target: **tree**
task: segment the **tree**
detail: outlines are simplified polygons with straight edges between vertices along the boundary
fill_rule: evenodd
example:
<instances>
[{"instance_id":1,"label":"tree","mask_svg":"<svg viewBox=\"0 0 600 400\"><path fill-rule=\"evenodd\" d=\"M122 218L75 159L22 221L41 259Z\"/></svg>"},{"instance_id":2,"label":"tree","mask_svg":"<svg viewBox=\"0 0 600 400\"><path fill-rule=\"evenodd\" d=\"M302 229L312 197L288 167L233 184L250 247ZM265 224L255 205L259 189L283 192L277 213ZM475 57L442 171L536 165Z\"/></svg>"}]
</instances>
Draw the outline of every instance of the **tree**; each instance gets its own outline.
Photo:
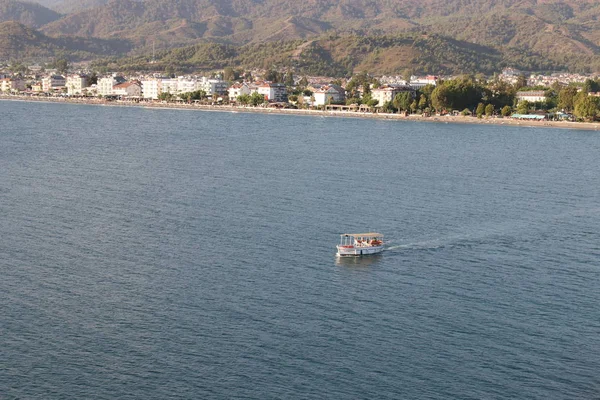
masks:
<instances>
[{"instance_id":1,"label":"tree","mask_svg":"<svg viewBox=\"0 0 600 400\"><path fill-rule=\"evenodd\" d=\"M164 101L168 101L172 100L174 96L170 93L168 92L162 92L158 97L158 99Z\"/></svg>"},{"instance_id":2,"label":"tree","mask_svg":"<svg viewBox=\"0 0 600 400\"><path fill-rule=\"evenodd\" d=\"M379 102L379 100L375 99L370 99L369 101L368 99L367 105L371 107L376 107Z\"/></svg>"},{"instance_id":3,"label":"tree","mask_svg":"<svg viewBox=\"0 0 600 400\"><path fill-rule=\"evenodd\" d=\"M512 105L514 102L516 91L513 86L504 81L499 79L496 79L488 83L487 87L488 93L488 97L487 101L492 104L495 108L499 109L507 105Z\"/></svg>"},{"instance_id":4,"label":"tree","mask_svg":"<svg viewBox=\"0 0 600 400\"><path fill-rule=\"evenodd\" d=\"M223 80L226 81L231 82L236 80L239 78L239 74L236 73L232 67L225 67L223 73Z\"/></svg>"},{"instance_id":5,"label":"tree","mask_svg":"<svg viewBox=\"0 0 600 400\"><path fill-rule=\"evenodd\" d=\"M528 101L524 100L520 102L519 103L517 107L517 113L520 114L529 114L530 104Z\"/></svg>"},{"instance_id":6,"label":"tree","mask_svg":"<svg viewBox=\"0 0 600 400\"><path fill-rule=\"evenodd\" d=\"M446 85L441 85L436 87L432 93L431 98L431 104L433 108L440 110L449 107L451 103L450 96L450 90Z\"/></svg>"},{"instance_id":7,"label":"tree","mask_svg":"<svg viewBox=\"0 0 600 400\"><path fill-rule=\"evenodd\" d=\"M569 86L562 89L558 92L558 98L557 107L565 111L565 112L569 112L573 111L574 107L574 99L577 94L577 87Z\"/></svg>"},{"instance_id":8,"label":"tree","mask_svg":"<svg viewBox=\"0 0 600 400\"><path fill-rule=\"evenodd\" d=\"M402 92L400 93L399 93L394 97L393 102L394 107L401 111L409 110L411 104L413 100L412 95L410 92Z\"/></svg>"},{"instance_id":9,"label":"tree","mask_svg":"<svg viewBox=\"0 0 600 400\"><path fill-rule=\"evenodd\" d=\"M483 115L485 111L485 106L483 103L479 103L476 110L476 114L477 118L482 118Z\"/></svg>"},{"instance_id":10,"label":"tree","mask_svg":"<svg viewBox=\"0 0 600 400\"><path fill-rule=\"evenodd\" d=\"M437 87L431 84L428 84L418 90L418 92L420 95L425 96L425 99L426 101L431 98L431 94L435 89ZM443 81L438 81L439 85L443 84Z\"/></svg>"},{"instance_id":11,"label":"tree","mask_svg":"<svg viewBox=\"0 0 600 400\"><path fill-rule=\"evenodd\" d=\"M441 84L438 84L431 94L431 104L436 110L450 109L473 108L482 100L483 88L477 84L469 76L464 76L459 78L442 82Z\"/></svg>"},{"instance_id":12,"label":"tree","mask_svg":"<svg viewBox=\"0 0 600 400\"><path fill-rule=\"evenodd\" d=\"M98 77L96 72L93 72L89 77L88 75L87 82L88 86L90 86L98 83Z\"/></svg>"},{"instance_id":13,"label":"tree","mask_svg":"<svg viewBox=\"0 0 600 400\"><path fill-rule=\"evenodd\" d=\"M428 102L426 97L425 94L421 94L418 104L418 109L424 110L422 109L424 109L428 106Z\"/></svg>"},{"instance_id":14,"label":"tree","mask_svg":"<svg viewBox=\"0 0 600 400\"><path fill-rule=\"evenodd\" d=\"M180 96L181 98L187 101L196 100L202 100L206 98L207 96L205 91L203 90L199 90L192 92L184 93Z\"/></svg>"},{"instance_id":15,"label":"tree","mask_svg":"<svg viewBox=\"0 0 600 400\"><path fill-rule=\"evenodd\" d=\"M379 85L379 82L375 79L370 77L365 71L361 73L356 75L348 82L346 86L346 90L349 94L350 97L359 97L359 88L363 87L362 88L363 92L363 97L367 97L367 101L363 99L365 103L370 99L371 89L371 83L375 86Z\"/></svg>"},{"instance_id":16,"label":"tree","mask_svg":"<svg viewBox=\"0 0 600 400\"><path fill-rule=\"evenodd\" d=\"M493 115L494 111L494 106L491 104L487 104L485 108L485 115L489 117Z\"/></svg>"},{"instance_id":17,"label":"tree","mask_svg":"<svg viewBox=\"0 0 600 400\"><path fill-rule=\"evenodd\" d=\"M287 87L293 87L295 83L294 81L294 77L292 72L288 72L285 77L285 81L284 82Z\"/></svg>"},{"instance_id":18,"label":"tree","mask_svg":"<svg viewBox=\"0 0 600 400\"><path fill-rule=\"evenodd\" d=\"M251 101L250 95L246 94L242 94L238 96L236 100L239 104L246 105L250 103Z\"/></svg>"},{"instance_id":19,"label":"tree","mask_svg":"<svg viewBox=\"0 0 600 400\"><path fill-rule=\"evenodd\" d=\"M263 104L265 101L265 99L263 95L257 92L254 92L250 97L250 102L253 106L257 106Z\"/></svg>"},{"instance_id":20,"label":"tree","mask_svg":"<svg viewBox=\"0 0 600 400\"><path fill-rule=\"evenodd\" d=\"M415 113L416 112L418 108L418 104L416 100L413 100L413 101L410 106L410 109L412 113Z\"/></svg>"},{"instance_id":21,"label":"tree","mask_svg":"<svg viewBox=\"0 0 600 400\"><path fill-rule=\"evenodd\" d=\"M54 67L59 73L64 74L68 71L69 67L68 61L65 59L58 59L53 62Z\"/></svg>"},{"instance_id":22,"label":"tree","mask_svg":"<svg viewBox=\"0 0 600 400\"><path fill-rule=\"evenodd\" d=\"M577 117L582 118L589 120L593 120L597 117L599 109L599 102L600 98L592 96L588 96L586 92L584 96L578 96L575 105L574 112Z\"/></svg>"},{"instance_id":23,"label":"tree","mask_svg":"<svg viewBox=\"0 0 600 400\"><path fill-rule=\"evenodd\" d=\"M11 64L10 69L13 73L23 73L27 71L27 68L21 63L16 62Z\"/></svg>"},{"instance_id":24,"label":"tree","mask_svg":"<svg viewBox=\"0 0 600 400\"><path fill-rule=\"evenodd\" d=\"M387 101L385 102L384 102L381 108L382 112L391 113L393 113L397 111L398 110L394 107L393 102Z\"/></svg>"},{"instance_id":25,"label":"tree","mask_svg":"<svg viewBox=\"0 0 600 400\"><path fill-rule=\"evenodd\" d=\"M501 113L502 116L507 117L511 115L512 113L512 107L511 107L507 105L502 108Z\"/></svg>"},{"instance_id":26,"label":"tree","mask_svg":"<svg viewBox=\"0 0 600 400\"><path fill-rule=\"evenodd\" d=\"M585 93L596 92L600 91L600 86L597 82L592 80L588 78L584 82L582 89Z\"/></svg>"},{"instance_id":27,"label":"tree","mask_svg":"<svg viewBox=\"0 0 600 400\"><path fill-rule=\"evenodd\" d=\"M264 79L267 81L276 82L282 82L283 80L283 78L282 74L277 71L273 70L269 70L265 75Z\"/></svg>"}]
</instances>

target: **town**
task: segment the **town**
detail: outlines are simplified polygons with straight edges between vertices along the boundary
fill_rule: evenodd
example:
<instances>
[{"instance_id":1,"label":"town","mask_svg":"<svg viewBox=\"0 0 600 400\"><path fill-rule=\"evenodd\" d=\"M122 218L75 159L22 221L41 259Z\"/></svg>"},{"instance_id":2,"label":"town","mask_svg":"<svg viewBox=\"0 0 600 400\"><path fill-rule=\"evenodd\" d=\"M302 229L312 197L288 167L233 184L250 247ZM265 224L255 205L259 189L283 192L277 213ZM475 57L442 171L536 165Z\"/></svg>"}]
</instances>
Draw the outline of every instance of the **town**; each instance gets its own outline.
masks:
<instances>
[{"instance_id":1,"label":"town","mask_svg":"<svg viewBox=\"0 0 600 400\"><path fill-rule=\"evenodd\" d=\"M87 70L69 71L66 61L56 63L58 68L44 68L38 65L26 67L21 64L0 66L0 95L52 99L68 99L91 102L148 103L254 107L282 109L298 109L387 114L422 115L458 115L479 117L505 117L523 120L548 120L595 121L600 111L600 81L597 76L566 73L534 74L507 68L492 77L477 76L407 76L373 76L365 72L346 78L296 76L290 72L266 71L252 71L243 73L229 68L204 76L189 75L178 76L161 73L128 75L115 72L101 75Z\"/></svg>"}]
</instances>

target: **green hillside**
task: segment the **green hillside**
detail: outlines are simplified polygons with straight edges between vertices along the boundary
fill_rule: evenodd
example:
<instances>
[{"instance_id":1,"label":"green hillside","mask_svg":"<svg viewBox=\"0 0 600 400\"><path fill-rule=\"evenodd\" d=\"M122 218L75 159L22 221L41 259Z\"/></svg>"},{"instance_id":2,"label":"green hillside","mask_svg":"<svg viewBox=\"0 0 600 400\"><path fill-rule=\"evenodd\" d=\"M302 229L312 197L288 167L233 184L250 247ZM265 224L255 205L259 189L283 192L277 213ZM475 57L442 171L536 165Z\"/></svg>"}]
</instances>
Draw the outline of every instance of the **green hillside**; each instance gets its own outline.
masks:
<instances>
[{"instance_id":1,"label":"green hillside","mask_svg":"<svg viewBox=\"0 0 600 400\"><path fill-rule=\"evenodd\" d=\"M538 70L557 70L566 68L565 64L548 60L538 54L515 51L501 52L494 48L457 40L434 34L427 35L407 33L395 35L362 37L355 35L328 35L312 40L298 40L278 41L244 45L240 46L207 42L191 46L157 52L156 59L153 63L149 55L99 61L97 65L112 69L120 68L133 71L172 70L183 72L192 72L222 69L228 66L240 69L291 69L300 74L336 76L344 76L363 71L380 74L401 74L407 69L420 73L458 74L480 72L491 74L506 66L514 66L525 69Z\"/></svg>"}]
</instances>

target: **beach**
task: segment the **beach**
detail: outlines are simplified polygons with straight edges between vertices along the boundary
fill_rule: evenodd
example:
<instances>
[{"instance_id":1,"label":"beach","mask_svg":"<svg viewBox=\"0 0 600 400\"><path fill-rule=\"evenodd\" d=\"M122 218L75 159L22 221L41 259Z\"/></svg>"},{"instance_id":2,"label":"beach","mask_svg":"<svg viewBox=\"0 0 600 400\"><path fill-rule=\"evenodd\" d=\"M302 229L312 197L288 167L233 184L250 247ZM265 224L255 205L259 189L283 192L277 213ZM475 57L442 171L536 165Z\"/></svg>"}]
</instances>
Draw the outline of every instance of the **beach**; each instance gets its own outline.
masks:
<instances>
[{"instance_id":1,"label":"beach","mask_svg":"<svg viewBox=\"0 0 600 400\"><path fill-rule=\"evenodd\" d=\"M547 128L556 128L586 130L600 130L600 122L587 122L518 120L508 117L487 117L479 118L471 116L441 115L424 116L419 114L412 114L407 116L403 114L378 113L368 112L318 110L312 109L291 109L247 106L194 104L179 102L147 101L112 101L96 98L79 98L59 97L4 95L0 94L0 100L11 101L43 102L54 103L79 104L124 107L138 107L162 109L171 109L251 113L278 114L304 115L330 117L369 118L389 120L462 124L485 124Z\"/></svg>"}]
</instances>

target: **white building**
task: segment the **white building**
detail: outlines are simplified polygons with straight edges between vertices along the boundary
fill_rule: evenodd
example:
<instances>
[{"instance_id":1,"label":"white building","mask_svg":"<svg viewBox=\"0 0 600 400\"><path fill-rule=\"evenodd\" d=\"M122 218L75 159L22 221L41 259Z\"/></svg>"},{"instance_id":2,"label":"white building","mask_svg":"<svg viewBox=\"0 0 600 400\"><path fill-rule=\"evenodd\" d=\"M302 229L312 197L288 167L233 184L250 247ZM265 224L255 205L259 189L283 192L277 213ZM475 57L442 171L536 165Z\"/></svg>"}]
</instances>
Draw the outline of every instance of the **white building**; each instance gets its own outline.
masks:
<instances>
[{"instance_id":1,"label":"white building","mask_svg":"<svg viewBox=\"0 0 600 400\"><path fill-rule=\"evenodd\" d=\"M144 80L141 82L142 86L142 95L144 99L154 99L154 100L158 99L160 94L162 93L160 80L155 78Z\"/></svg>"},{"instance_id":2,"label":"white building","mask_svg":"<svg viewBox=\"0 0 600 400\"><path fill-rule=\"evenodd\" d=\"M382 106L385 102L389 102L393 101L397 94L404 92L409 92L413 98L415 95L415 89L411 87L407 86L386 86L388 85L377 88L371 90L371 98L378 101L378 106Z\"/></svg>"},{"instance_id":3,"label":"white building","mask_svg":"<svg viewBox=\"0 0 600 400\"><path fill-rule=\"evenodd\" d=\"M241 95L249 95L253 92L252 91L247 83L237 83L228 88L228 96L230 100L235 100Z\"/></svg>"},{"instance_id":4,"label":"white building","mask_svg":"<svg viewBox=\"0 0 600 400\"><path fill-rule=\"evenodd\" d=\"M97 89L97 94L104 96L109 96L114 94L113 91L114 86L118 85L127 81L121 76L111 76L109 77L103 77L98 80Z\"/></svg>"},{"instance_id":5,"label":"white building","mask_svg":"<svg viewBox=\"0 0 600 400\"><path fill-rule=\"evenodd\" d=\"M177 84L177 93L181 94L195 92L199 90L203 90L200 80L192 78L180 77L179 76Z\"/></svg>"},{"instance_id":6,"label":"white building","mask_svg":"<svg viewBox=\"0 0 600 400\"><path fill-rule=\"evenodd\" d=\"M517 92L516 96L519 102L523 101L527 101L531 103L538 102L542 102L546 101L545 91L520 91L518 92Z\"/></svg>"},{"instance_id":7,"label":"white building","mask_svg":"<svg viewBox=\"0 0 600 400\"><path fill-rule=\"evenodd\" d=\"M314 103L313 105L317 106L335 103L340 103L345 101L345 90L341 87L337 85L326 85L322 86L318 89L313 92L314 99Z\"/></svg>"},{"instance_id":8,"label":"white building","mask_svg":"<svg viewBox=\"0 0 600 400\"><path fill-rule=\"evenodd\" d=\"M205 77L198 78L182 77L176 78L154 78L141 80L143 97L147 99L158 99L161 93L169 93L176 96L186 93L196 92L202 90L208 95L219 94L223 94L227 93L228 86L227 82L217 79L209 79Z\"/></svg>"},{"instance_id":9,"label":"white building","mask_svg":"<svg viewBox=\"0 0 600 400\"><path fill-rule=\"evenodd\" d=\"M228 93L228 83L222 80L218 79L210 79L203 77L199 80L200 90L204 90L207 95L222 95Z\"/></svg>"},{"instance_id":10,"label":"white building","mask_svg":"<svg viewBox=\"0 0 600 400\"><path fill-rule=\"evenodd\" d=\"M66 83L67 93L70 95L78 95L82 94L84 88L88 87L88 81L87 76L79 74L74 74L76 75L71 75L66 77Z\"/></svg>"},{"instance_id":11,"label":"white building","mask_svg":"<svg viewBox=\"0 0 600 400\"><path fill-rule=\"evenodd\" d=\"M257 92L264 96L266 100L270 101L279 102L287 102L287 90L285 84L277 83L265 82L258 85Z\"/></svg>"},{"instance_id":12,"label":"white building","mask_svg":"<svg viewBox=\"0 0 600 400\"><path fill-rule=\"evenodd\" d=\"M430 85L436 86L438 78L437 76L430 75L425 77L421 77L411 76L410 83L409 82L410 87L411 87L416 90L420 89L425 86Z\"/></svg>"},{"instance_id":13,"label":"white building","mask_svg":"<svg viewBox=\"0 0 600 400\"><path fill-rule=\"evenodd\" d=\"M180 94L179 87L179 80L174 78L170 79L164 79L160 80L161 89L161 93L169 93L175 95Z\"/></svg>"},{"instance_id":14,"label":"white building","mask_svg":"<svg viewBox=\"0 0 600 400\"><path fill-rule=\"evenodd\" d=\"M42 79L42 88L44 92L58 91L64 89L66 84L66 80L63 76L59 75L51 75Z\"/></svg>"}]
</instances>

